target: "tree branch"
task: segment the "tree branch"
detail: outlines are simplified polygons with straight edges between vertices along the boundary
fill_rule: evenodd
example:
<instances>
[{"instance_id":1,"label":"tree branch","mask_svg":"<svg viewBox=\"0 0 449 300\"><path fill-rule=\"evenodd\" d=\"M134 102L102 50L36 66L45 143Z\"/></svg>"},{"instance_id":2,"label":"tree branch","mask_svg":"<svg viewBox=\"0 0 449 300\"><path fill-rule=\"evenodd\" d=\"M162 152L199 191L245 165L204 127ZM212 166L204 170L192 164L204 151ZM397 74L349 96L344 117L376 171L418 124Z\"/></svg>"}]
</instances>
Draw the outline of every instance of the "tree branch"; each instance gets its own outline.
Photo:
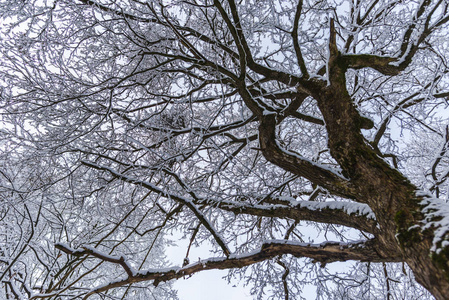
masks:
<instances>
[{"instance_id":1,"label":"tree branch","mask_svg":"<svg viewBox=\"0 0 449 300\"><path fill-rule=\"evenodd\" d=\"M297 6L294 20L294 24L291 35L292 35L293 44L296 55L297 60L302 74L305 79L309 78L309 76L305 62L302 55L301 49L299 43L298 33L299 21L301 14L302 10L303 0L299 0Z\"/></svg>"},{"instance_id":2,"label":"tree branch","mask_svg":"<svg viewBox=\"0 0 449 300\"><path fill-rule=\"evenodd\" d=\"M401 111L405 109L420 103L428 99L428 96L414 99L413 98L421 94L423 89L424 90L429 88L442 78L442 76L437 76L433 81L428 83L422 90L418 91L407 97L395 105L395 106L382 122L377 132L376 133L372 143L373 146L377 147L381 139L384 134L391 119L395 114L396 112ZM438 93L431 96L437 98L444 98L449 96L449 93Z\"/></svg>"},{"instance_id":3,"label":"tree branch","mask_svg":"<svg viewBox=\"0 0 449 300\"><path fill-rule=\"evenodd\" d=\"M358 203L334 201L328 202L304 201L293 201L288 204L265 205L255 204L249 204L244 202L224 201L218 202L209 202L208 205L215 206L223 210L229 211L235 214L248 214L254 216L282 218L286 218L298 221L309 221L341 225L364 231L375 235L379 232L376 226L377 224L375 217L368 205Z\"/></svg>"},{"instance_id":4,"label":"tree branch","mask_svg":"<svg viewBox=\"0 0 449 300\"><path fill-rule=\"evenodd\" d=\"M424 25L419 34L415 39L411 39L413 33L416 29L416 25L419 23L418 20L425 12L432 2L429 0L424 0L418 9L413 20L405 32L399 51L399 57L387 57L367 54L351 55L345 55L341 56L341 62L349 68L357 69L366 68L372 68L385 75L395 76L408 67L422 42L435 30L449 21L449 16L442 17L431 26L430 23L439 5L441 5L442 1L440 1L436 4L423 21Z\"/></svg>"},{"instance_id":5,"label":"tree branch","mask_svg":"<svg viewBox=\"0 0 449 300\"><path fill-rule=\"evenodd\" d=\"M206 270L240 268L270 259L280 255L289 254L301 258L310 258L315 262L319 262L324 265L331 262L352 260L376 262L396 262L401 261L401 256L389 257L384 257L379 255L375 249L379 246L376 239L365 241L361 241L349 243L329 242L318 244L313 244L282 240L273 240L264 242L258 250L246 254L238 255L232 255L227 258L215 257L203 260L181 267L172 267L164 269L152 269L139 271L125 279L119 280L99 287L89 292L84 298L85 300L92 295L98 293L133 283L148 281L152 281L155 286L162 282L187 276ZM72 249L64 249L69 252Z\"/></svg>"},{"instance_id":6,"label":"tree branch","mask_svg":"<svg viewBox=\"0 0 449 300\"><path fill-rule=\"evenodd\" d=\"M83 247L82 246L83 250L78 249L76 250L72 249L66 245L61 243L57 243L59 244L55 244L55 248L64 252L71 255L78 257L89 255L96 257L104 261L114 263L121 265L129 277L135 276L135 271L129 264L124 256L118 257L99 252L96 248L88 246Z\"/></svg>"},{"instance_id":7,"label":"tree branch","mask_svg":"<svg viewBox=\"0 0 449 300\"><path fill-rule=\"evenodd\" d=\"M275 130L276 124L276 114L266 114L261 117L259 129L259 139L262 152L267 160L282 168L287 171L305 178L316 184L321 186L336 195L352 199L356 197L356 193L350 182L335 172L322 167L318 164L304 158L296 154L283 149L279 145L276 140Z\"/></svg>"},{"instance_id":8,"label":"tree branch","mask_svg":"<svg viewBox=\"0 0 449 300\"><path fill-rule=\"evenodd\" d=\"M348 68L354 69L371 68L385 75L395 76L399 74L401 70L396 66L391 64L398 60L397 58L380 56L368 54L361 54L355 55L347 54L341 56L341 60L344 65Z\"/></svg>"},{"instance_id":9,"label":"tree branch","mask_svg":"<svg viewBox=\"0 0 449 300\"><path fill-rule=\"evenodd\" d=\"M252 60L250 51L243 33L235 4L233 1L228 1L231 8L231 12L234 20L235 26L231 21L225 10L221 4L219 0L214 0L214 5L218 10L220 14L225 22L233 37L235 43L238 50L240 66L240 74L239 79L243 79L246 75L246 70L247 62Z\"/></svg>"}]
</instances>

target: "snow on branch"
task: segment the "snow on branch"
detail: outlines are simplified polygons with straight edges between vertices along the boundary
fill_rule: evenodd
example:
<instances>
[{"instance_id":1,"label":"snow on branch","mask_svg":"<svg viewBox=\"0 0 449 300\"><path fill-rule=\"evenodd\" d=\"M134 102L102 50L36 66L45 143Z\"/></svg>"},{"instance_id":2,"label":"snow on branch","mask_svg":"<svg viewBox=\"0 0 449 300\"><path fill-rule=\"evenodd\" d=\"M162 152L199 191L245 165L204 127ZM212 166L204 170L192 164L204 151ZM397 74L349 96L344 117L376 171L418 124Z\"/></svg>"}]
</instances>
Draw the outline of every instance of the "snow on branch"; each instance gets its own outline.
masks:
<instances>
[{"instance_id":1,"label":"snow on branch","mask_svg":"<svg viewBox=\"0 0 449 300\"><path fill-rule=\"evenodd\" d=\"M135 276L136 272L133 267L129 264L124 256L116 257L118 256L112 256L108 254L103 253L99 251L95 248L90 246L83 246L83 250L79 249L71 249L68 245L61 243L57 243L54 247L68 254L78 257L89 255L93 256L107 262L115 263L121 265L129 277Z\"/></svg>"},{"instance_id":2,"label":"snow on branch","mask_svg":"<svg viewBox=\"0 0 449 300\"><path fill-rule=\"evenodd\" d=\"M274 258L280 255L289 254L301 258L311 258L314 262L318 262L323 265L331 262L355 260L360 261L383 262L396 262L402 259L399 257L381 257L376 249L378 247L377 240L373 239L366 241L357 241L348 243L336 242L326 242L318 244L314 244L283 240L269 240L264 242L260 248L252 252L238 255L234 254L224 257L214 257L206 259L181 267L171 267L163 269L151 269L136 271L132 269L123 257L120 258L103 254L91 247L83 247L84 250L73 249L63 244L57 244L56 247L67 254L81 255L90 255L108 262L119 264L123 267L128 275L127 278L105 284L90 291L84 298L84 300L94 294L106 291L110 289L138 282L151 281L156 286L160 283L194 274L201 271L217 269L223 269L240 268Z\"/></svg>"},{"instance_id":3,"label":"snow on branch","mask_svg":"<svg viewBox=\"0 0 449 300\"><path fill-rule=\"evenodd\" d=\"M232 201L208 202L207 205L213 205L221 209L232 212L236 214L247 214L265 217L270 217L287 218L298 221L310 221L336 224L350 227L374 234L378 233L377 222L374 214L368 205L360 203L350 202L331 201L327 202L305 201L299 201L293 200L283 204L268 205L256 204L250 204L243 202Z\"/></svg>"}]
</instances>

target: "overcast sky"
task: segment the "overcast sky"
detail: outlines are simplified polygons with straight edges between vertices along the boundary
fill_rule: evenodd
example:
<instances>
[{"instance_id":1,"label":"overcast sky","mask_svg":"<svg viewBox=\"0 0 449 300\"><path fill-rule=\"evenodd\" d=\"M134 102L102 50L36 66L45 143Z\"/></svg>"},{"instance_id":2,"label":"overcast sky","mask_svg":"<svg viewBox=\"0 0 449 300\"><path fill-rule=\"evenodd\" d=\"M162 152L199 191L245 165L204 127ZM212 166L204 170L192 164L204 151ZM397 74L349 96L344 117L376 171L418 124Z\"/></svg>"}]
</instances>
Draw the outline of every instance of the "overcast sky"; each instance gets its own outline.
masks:
<instances>
[{"instance_id":1,"label":"overcast sky","mask_svg":"<svg viewBox=\"0 0 449 300\"><path fill-rule=\"evenodd\" d=\"M227 274L227 271L217 270L212 270L208 271L204 271L194 275L190 278L177 280L174 285L175 289L177 289L180 300L189 300L193 299L198 300L245 300L254 299L250 295L249 288L245 288L241 285L237 286L233 284L228 284L226 280L221 278Z\"/></svg>"}]
</instances>

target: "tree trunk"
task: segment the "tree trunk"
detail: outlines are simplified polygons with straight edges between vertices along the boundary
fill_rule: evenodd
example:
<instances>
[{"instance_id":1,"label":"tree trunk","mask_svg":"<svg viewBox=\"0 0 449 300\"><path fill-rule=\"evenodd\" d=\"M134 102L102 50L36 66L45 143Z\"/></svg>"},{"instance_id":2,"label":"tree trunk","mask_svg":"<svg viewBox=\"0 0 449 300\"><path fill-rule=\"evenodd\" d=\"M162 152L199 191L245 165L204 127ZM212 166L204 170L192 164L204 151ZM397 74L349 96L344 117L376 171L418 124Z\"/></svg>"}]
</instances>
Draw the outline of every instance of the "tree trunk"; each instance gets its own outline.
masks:
<instances>
[{"instance_id":1,"label":"tree trunk","mask_svg":"<svg viewBox=\"0 0 449 300\"><path fill-rule=\"evenodd\" d=\"M368 204L376 215L380 233L377 237L382 245L376 250L383 256L388 257L401 253L404 260L414 272L417 281L427 289L438 299L449 299L449 247L438 253L431 251L434 235L434 228L422 231L424 217L422 201L425 197L417 195L417 188L398 171L389 166L378 154L374 148L366 142L360 130L364 124L364 119L357 111L346 89L345 68L338 65L338 57L334 62L330 61L329 74L331 85L318 89L314 96L324 117L328 134L328 143L332 155L342 167L342 173L358 188L353 200Z\"/></svg>"}]
</instances>

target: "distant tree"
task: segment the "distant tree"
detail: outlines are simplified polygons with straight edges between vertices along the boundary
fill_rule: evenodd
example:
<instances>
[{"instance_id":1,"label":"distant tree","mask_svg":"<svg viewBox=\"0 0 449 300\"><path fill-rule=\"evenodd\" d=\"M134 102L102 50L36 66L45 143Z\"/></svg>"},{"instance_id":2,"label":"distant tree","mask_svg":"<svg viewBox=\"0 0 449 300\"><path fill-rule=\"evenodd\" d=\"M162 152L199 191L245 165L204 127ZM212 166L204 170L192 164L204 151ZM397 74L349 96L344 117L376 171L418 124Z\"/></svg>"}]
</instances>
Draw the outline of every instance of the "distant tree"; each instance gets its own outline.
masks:
<instances>
[{"instance_id":1,"label":"distant tree","mask_svg":"<svg viewBox=\"0 0 449 300\"><path fill-rule=\"evenodd\" d=\"M253 286L254 297L300 299L304 285L315 285L318 299L423 299L427 298L446 299L449 294L449 215L448 197L449 155L448 0L384 0L358 1L290 0L227 1L211 0L101 0L1 1L0 8L2 26L0 47L1 155L0 179L1 209L0 274L5 298L53 299L97 296L102 299L177 298L167 282L205 270L230 269L230 276L240 276ZM191 241L179 267L170 267L162 252L175 232ZM213 244L211 258L190 259L191 246L209 244ZM337 267L328 263L354 261Z\"/></svg>"}]
</instances>

